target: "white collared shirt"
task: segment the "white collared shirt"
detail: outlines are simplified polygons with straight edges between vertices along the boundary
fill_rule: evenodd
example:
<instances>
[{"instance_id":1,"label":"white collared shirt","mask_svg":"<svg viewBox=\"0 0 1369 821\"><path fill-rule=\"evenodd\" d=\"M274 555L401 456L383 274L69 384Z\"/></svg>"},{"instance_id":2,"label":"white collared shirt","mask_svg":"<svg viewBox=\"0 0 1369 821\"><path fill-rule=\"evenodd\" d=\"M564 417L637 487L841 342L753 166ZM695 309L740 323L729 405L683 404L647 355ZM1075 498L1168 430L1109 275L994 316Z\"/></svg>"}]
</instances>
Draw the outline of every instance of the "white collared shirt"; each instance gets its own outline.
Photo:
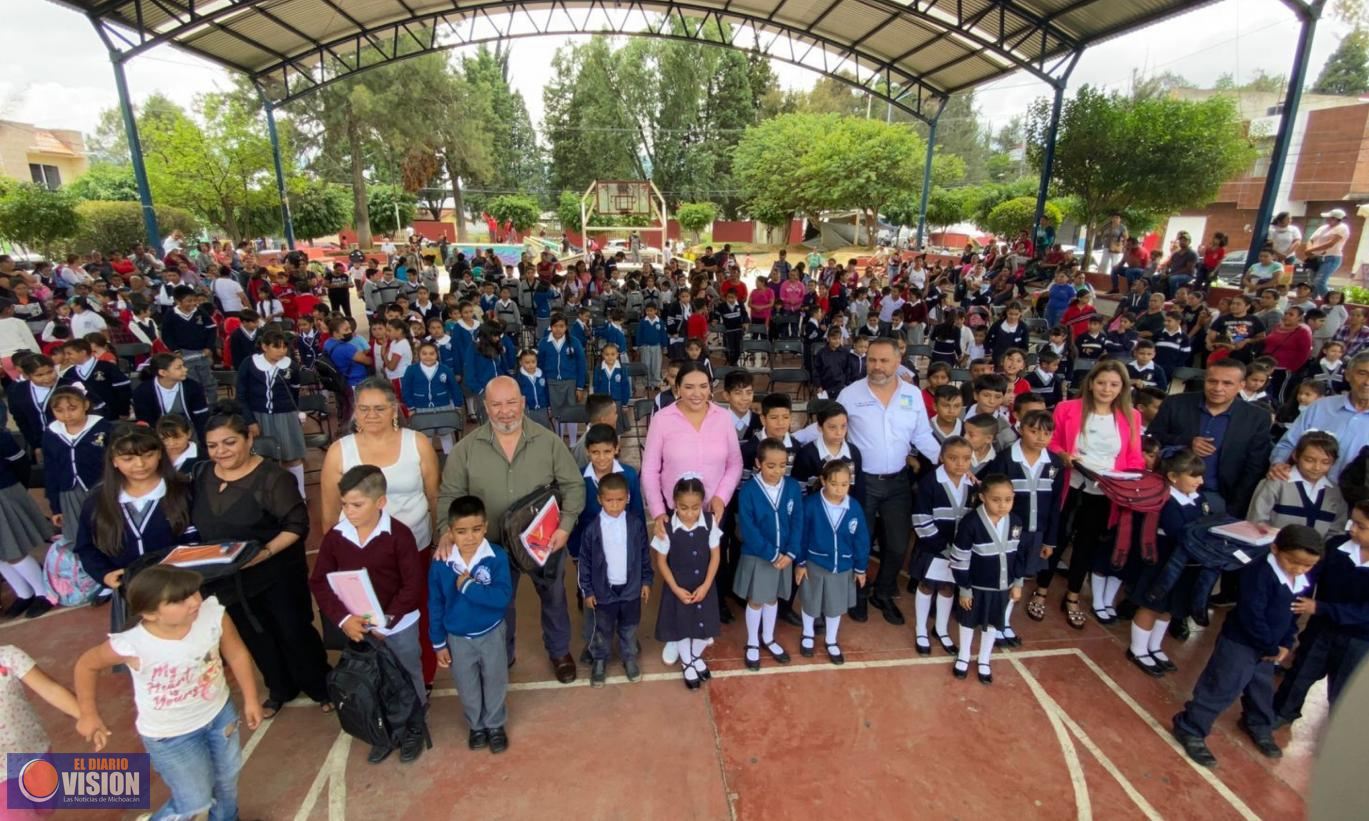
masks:
<instances>
[{"instance_id":1,"label":"white collared shirt","mask_svg":"<svg viewBox=\"0 0 1369 821\"><path fill-rule=\"evenodd\" d=\"M1309 583L1305 575L1301 575L1294 579L1290 579L1278 563L1277 558L1275 553L1271 551L1267 556L1267 562L1274 571L1276 577L1280 583L1286 587L1296 596L1308 587Z\"/></svg>"},{"instance_id":2,"label":"white collared shirt","mask_svg":"<svg viewBox=\"0 0 1369 821\"><path fill-rule=\"evenodd\" d=\"M1011 453L1011 458L1023 467L1028 475L1035 477L1039 476L1043 466L1049 462L1049 458L1047 453L1044 449L1038 452L1038 456L1035 463L1028 462L1020 441L1012 444Z\"/></svg>"},{"instance_id":3,"label":"white collared shirt","mask_svg":"<svg viewBox=\"0 0 1369 821\"><path fill-rule=\"evenodd\" d=\"M592 464L588 464L583 472L583 476L591 480L597 488L600 478L596 476L595 470ZM624 470L620 462L615 457L609 474L617 473L622 474Z\"/></svg>"},{"instance_id":4,"label":"white collared shirt","mask_svg":"<svg viewBox=\"0 0 1369 821\"><path fill-rule=\"evenodd\" d=\"M757 483L766 495L772 507L777 508L783 491L783 479L779 482L772 486L764 480L760 473L758 472L754 474Z\"/></svg>"},{"instance_id":5,"label":"white collared shirt","mask_svg":"<svg viewBox=\"0 0 1369 821\"><path fill-rule=\"evenodd\" d=\"M906 468L908 455L915 449L925 458L935 460L940 452L940 444L932 433L920 388L895 377L895 390L888 406L883 406L870 389L868 379L858 380L842 390L836 400L848 411L848 438L862 453L862 470L870 474L883 475L901 472Z\"/></svg>"},{"instance_id":6,"label":"white collared shirt","mask_svg":"<svg viewBox=\"0 0 1369 821\"><path fill-rule=\"evenodd\" d=\"M752 411L748 410L743 416L737 416L733 410L732 414L734 427L738 433L743 433L749 428L752 415Z\"/></svg>"},{"instance_id":7,"label":"white collared shirt","mask_svg":"<svg viewBox=\"0 0 1369 821\"><path fill-rule=\"evenodd\" d=\"M178 457L177 457L172 465L178 469L188 460L198 457L198 448L197 443L192 439L188 444L186 450Z\"/></svg>"},{"instance_id":8,"label":"white collared shirt","mask_svg":"<svg viewBox=\"0 0 1369 821\"><path fill-rule=\"evenodd\" d=\"M119 492L118 501L120 505L133 504L140 512L146 509L147 505L165 497L167 490L166 482L163 478L152 490L139 497L133 497L123 490Z\"/></svg>"},{"instance_id":9,"label":"white collared shirt","mask_svg":"<svg viewBox=\"0 0 1369 821\"><path fill-rule=\"evenodd\" d=\"M852 456L849 444L844 439L836 453L832 453L824 440L820 439L816 442L816 446L820 459L824 465L830 461L838 459L852 460ZM789 445L788 438L790 437L786 436L786 445Z\"/></svg>"},{"instance_id":10,"label":"white collared shirt","mask_svg":"<svg viewBox=\"0 0 1369 821\"><path fill-rule=\"evenodd\" d=\"M1352 562L1357 569L1369 568L1369 560L1362 559L1363 553L1359 545L1351 541L1347 541L1338 548L1342 552L1349 556Z\"/></svg>"},{"instance_id":11,"label":"white collared shirt","mask_svg":"<svg viewBox=\"0 0 1369 821\"><path fill-rule=\"evenodd\" d=\"M391 530L391 518L389 513L382 510L378 523L371 531L363 542L360 538L357 529L343 514L333 529L359 548L363 549L380 534L389 534Z\"/></svg>"},{"instance_id":12,"label":"white collared shirt","mask_svg":"<svg viewBox=\"0 0 1369 821\"><path fill-rule=\"evenodd\" d=\"M601 538L608 580L609 585L621 585L627 582L627 517L625 512L615 517L601 510L599 516L599 523L601 530Z\"/></svg>"},{"instance_id":13,"label":"white collared shirt","mask_svg":"<svg viewBox=\"0 0 1369 821\"><path fill-rule=\"evenodd\" d=\"M462 558L458 549L453 549L447 560L448 563L458 575L468 574L485 559L495 556L487 538L479 545L469 564Z\"/></svg>"},{"instance_id":14,"label":"white collared shirt","mask_svg":"<svg viewBox=\"0 0 1369 821\"><path fill-rule=\"evenodd\" d=\"M830 525L834 530L837 529L850 507L850 499L849 495L845 497L838 503L834 503L827 498L826 494L820 492L821 500Z\"/></svg>"},{"instance_id":15,"label":"white collared shirt","mask_svg":"<svg viewBox=\"0 0 1369 821\"><path fill-rule=\"evenodd\" d=\"M962 476L958 484L950 478L943 464L936 469L936 481L943 486L951 489L952 493L950 501L954 507L963 507L969 486L968 476Z\"/></svg>"},{"instance_id":16,"label":"white collared shirt","mask_svg":"<svg viewBox=\"0 0 1369 821\"><path fill-rule=\"evenodd\" d=\"M1169 487L1170 496L1181 505L1186 506L1196 505L1199 497L1199 493L1186 494L1181 492L1174 486Z\"/></svg>"},{"instance_id":17,"label":"white collared shirt","mask_svg":"<svg viewBox=\"0 0 1369 821\"><path fill-rule=\"evenodd\" d=\"M1314 482L1310 481L1303 476L1295 465L1290 471L1289 481L1303 485L1304 490L1309 498L1315 500L1318 493L1322 490L1330 485L1330 483L1325 476Z\"/></svg>"},{"instance_id":18,"label":"white collared shirt","mask_svg":"<svg viewBox=\"0 0 1369 821\"><path fill-rule=\"evenodd\" d=\"M670 529L672 533L677 531L690 532L707 526L703 515L692 525L687 525L680 520L677 514L672 514L670 521ZM668 554L670 547L669 533L665 538L659 537L653 538L651 545L653 549L662 554ZM708 532L709 549L717 549L721 543L722 535L716 524Z\"/></svg>"},{"instance_id":19,"label":"white collared shirt","mask_svg":"<svg viewBox=\"0 0 1369 821\"><path fill-rule=\"evenodd\" d=\"M160 400L160 406L164 414L168 412L174 407L178 397L181 395L182 387L181 383L177 383L171 388L163 388L160 383L154 379L153 381Z\"/></svg>"}]
</instances>

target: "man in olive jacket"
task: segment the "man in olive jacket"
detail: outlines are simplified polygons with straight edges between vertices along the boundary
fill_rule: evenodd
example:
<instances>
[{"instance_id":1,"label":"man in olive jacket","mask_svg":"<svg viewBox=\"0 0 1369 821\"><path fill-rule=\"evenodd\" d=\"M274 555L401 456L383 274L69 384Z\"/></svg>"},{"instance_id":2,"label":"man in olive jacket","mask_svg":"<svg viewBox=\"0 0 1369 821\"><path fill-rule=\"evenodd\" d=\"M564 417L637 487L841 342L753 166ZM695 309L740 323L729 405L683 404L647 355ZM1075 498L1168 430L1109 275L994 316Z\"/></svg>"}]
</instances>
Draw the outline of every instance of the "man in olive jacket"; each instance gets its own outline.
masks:
<instances>
[{"instance_id":1,"label":"man in olive jacket","mask_svg":"<svg viewBox=\"0 0 1369 821\"><path fill-rule=\"evenodd\" d=\"M449 455L443 473L438 502L439 519L445 523L445 512L454 498L471 494L484 500L488 522L487 538L510 552L522 549L517 535L500 532L500 521L510 505L552 479L556 486L560 504L560 524L550 544L555 552L563 549L585 503L584 481L567 446L556 434L538 424L526 424L523 395L514 379L501 375L488 383L483 400L489 421L460 440ZM576 664L569 651L570 621L564 577L566 558L562 557L553 580L533 582L541 603L541 622L544 643L560 683L570 683L576 679ZM510 665L515 657L516 599L521 572L510 559L515 594L506 614L506 639ZM451 549L444 528L437 558L443 559Z\"/></svg>"}]
</instances>

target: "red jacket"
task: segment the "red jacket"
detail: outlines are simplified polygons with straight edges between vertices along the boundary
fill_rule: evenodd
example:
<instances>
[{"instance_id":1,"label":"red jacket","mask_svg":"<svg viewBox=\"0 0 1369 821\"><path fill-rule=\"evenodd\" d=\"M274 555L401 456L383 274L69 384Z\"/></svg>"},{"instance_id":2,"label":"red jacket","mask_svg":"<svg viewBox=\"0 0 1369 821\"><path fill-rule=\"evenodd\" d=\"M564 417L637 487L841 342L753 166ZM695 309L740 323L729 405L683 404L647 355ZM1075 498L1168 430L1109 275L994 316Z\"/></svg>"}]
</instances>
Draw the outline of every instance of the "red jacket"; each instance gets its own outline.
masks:
<instances>
[{"instance_id":1,"label":"red jacket","mask_svg":"<svg viewBox=\"0 0 1369 821\"><path fill-rule=\"evenodd\" d=\"M708 318L706 313L702 312L694 312L686 321L686 339L694 339L705 340L708 333Z\"/></svg>"}]
</instances>

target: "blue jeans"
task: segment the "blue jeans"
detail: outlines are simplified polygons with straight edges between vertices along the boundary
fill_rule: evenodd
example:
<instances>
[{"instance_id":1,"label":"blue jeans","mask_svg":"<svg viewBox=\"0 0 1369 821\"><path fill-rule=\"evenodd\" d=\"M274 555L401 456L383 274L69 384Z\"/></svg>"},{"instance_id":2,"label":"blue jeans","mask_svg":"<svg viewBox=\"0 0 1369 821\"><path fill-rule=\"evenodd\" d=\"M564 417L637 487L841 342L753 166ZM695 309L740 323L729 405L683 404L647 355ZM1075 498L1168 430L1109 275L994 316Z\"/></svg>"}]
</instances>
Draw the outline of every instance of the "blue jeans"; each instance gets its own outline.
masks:
<instances>
[{"instance_id":1,"label":"blue jeans","mask_svg":"<svg viewBox=\"0 0 1369 821\"><path fill-rule=\"evenodd\" d=\"M1330 277L1339 269L1343 257L1327 255L1322 257L1313 280L1313 290L1319 296L1325 296L1329 289L1328 285Z\"/></svg>"},{"instance_id":2,"label":"blue jeans","mask_svg":"<svg viewBox=\"0 0 1369 821\"><path fill-rule=\"evenodd\" d=\"M191 818L207 809L210 821L232 821L238 817L237 781L242 762L238 715L231 698L211 721L198 729L182 735L166 738L141 737L143 744L150 756L152 766L171 790L171 800L152 815L153 821Z\"/></svg>"}]
</instances>

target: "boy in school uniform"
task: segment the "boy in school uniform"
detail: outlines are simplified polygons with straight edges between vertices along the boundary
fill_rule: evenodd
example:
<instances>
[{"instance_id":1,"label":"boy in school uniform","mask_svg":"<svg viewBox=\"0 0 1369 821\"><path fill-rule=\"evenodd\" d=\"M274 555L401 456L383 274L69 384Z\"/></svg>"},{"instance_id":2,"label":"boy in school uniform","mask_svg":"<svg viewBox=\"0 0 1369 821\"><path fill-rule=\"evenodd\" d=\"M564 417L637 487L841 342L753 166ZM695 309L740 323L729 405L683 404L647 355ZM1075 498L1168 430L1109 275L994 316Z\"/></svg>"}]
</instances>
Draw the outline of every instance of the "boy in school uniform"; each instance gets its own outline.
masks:
<instances>
[{"instance_id":1,"label":"boy in school uniform","mask_svg":"<svg viewBox=\"0 0 1369 821\"><path fill-rule=\"evenodd\" d=\"M1134 386L1139 387L1151 387L1167 391L1169 383L1168 373L1155 362L1157 352L1156 343L1144 339L1137 342L1133 352L1133 360L1127 364L1128 374Z\"/></svg>"},{"instance_id":2,"label":"boy in school uniform","mask_svg":"<svg viewBox=\"0 0 1369 821\"><path fill-rule=\"evenodd\" d=\"M684 362L678 359L672 359L666 365L662 384L664 385L663 389L653 398L654 411L659 411L675 403L675 397L673 387L677 375Z\"/></svg>"},{"instance_id":3,"label":"boy in school uniform","mask_svg":"<svg viewBox=\"0 0 1369 821\"><path fill-rule=\"evenodd\" d=\"M645 522L640 515L629 510L629 482L621 473L611 473L599 479L597 497L601 510L582 532L579 556L578 585L586 605L593 614L594 634L589 647L592 658L591 687L604 687L606 679L606 667L614 637L618 637L620 657L629 682L641 680L636 635L640 622L642 606L648 601L654 577Z\"/></svg>"},{"instance_id":4,"label":"boy in school uniform","mask_svg":"<svg viewBox=\"0 0 1369 821\"><path fill-rule=\"evenodd\" d=\"M1309 586L1305 574L1317 564L1324 552L1322 539L1314 529L1301 525L1290 525L1280 529L1266 559L1253 561L1242 573L1236 609L1227 617L1209 660L1195 686L1192 698L1173 720L1173 733L1191 760L1210 768L1218 762L1204 741L1217 717L1240 695L1244 712L1240 724L1262 754L1275 759L1283 753L1272 735L1275 720L1273 679L1275 668L1291 655L1297 616L1295 606Z\"/></svg>"},{"instance_id":5,"label":"boy in school uniform","mask_svg":"<svg viewBox=\"0 0 1369 821\"><path fill-rule=\"evenodd\" d=\"M662 354L669 340L659 314L659 307L655 302L644 304L643 311L644 317L639 321L635 331L635 344L638 357L646 369L646 391L650 395L661 389L662 370Z\"/></svg>"},{"instance_id":6,"label":"boy in school uniform","mask_svg":"<svg viewBox=\"0 0 1369 821\"><path fill-rule=\"evenodd\" d=\"M729 291L726 295L723 303L714 310L714 319L722 325L722 335L727 365L736 367L740 359L743 338L750 320L747 310L738 300L737 291Z\"/></svg>"},{"instance_id":7,"label":"boy in school uniform","mask_svg":"<svg viewBox=\"0 0 1369 821\"><path fill-rule=\"evenodd\" d=\"M601 351L608 344L616 345L624 357L628 350L626 333L624 329L626 318L623 310L614 310L609 315L608 322L596 332L597 338L601 340Z\"/></svg>"},{"instance_id":8,"label":"boy in school uniform","mask_svg":"<svg viewBox=\"0 0 1369 821\"><path fill-rule=\"evenodd\" d=\"M91 343L84 339L72 339L63 344L63 349L69 366L59 379L58 385L83 384L91 401L91 413L98 414L113 422L127 417L131 409L132 391L130 378L113 363L94 358Z\"/></svg>"},{"instance_id":9,"label":"boy in school uniform","mask_svg":"<svg viewBox=\"0 0 1369 821\"><path fill-rule=\"evenodd\" d=\"M948 438L964 436L964 427L962 416L964 403L960 390L955 385L944 384L934 389L934 415L931 419L932 431L939 444L944 444Z\"/></svg>"},{"instance_id":10,"label":"boy in school uniform","mask_svg":"<svg viewBox=\"0 0 1369 821\"><path fill-rule=\"evenodd\" d=\"M179 285L173 291L174 307L164 314L162 321L162 340L169 350L181 353L192 378L206 388L217 384L211 368L212 353L217 343L217 328L211 316L197 308L199 299L194 289L186 285Z\"/></svg>"},{"instance_id":11,"label":"boy in school uniform","mask_svg":"<svg viewBox=\"0 0 1369 821\"><path fill-rule=\"evenodd\" d=\"M1192 360L1193 351L1191 338L1184 330L1182 313L1170 310L1164 314L1164 328L1154 337L1155 351L1155 364L1168 376L1172 376L1178 368L1188 366Z\"/></svg>"},{"instance_id":12,"label":"boy in school uniform","mask_svg":"<svg viewBox=\"0 0 1369 821\"><path fill-rule=\"evenodd\" d=\"M846 385L853 381L854 370L850 351L844 347L841 328L834 326L827 331L827 346L814 351L813 358L814 372L813 376L822 392L828 397L834 399Z\"/></svg>"},{"instance_id":13,"label":"boy in school uniform","mask_svg":"<svg viewBox=\"0 0 1369 821\"><path fill-rule=\"evenodd\" d=\"M730 412L739 443L745 443L762 430L763 423L760 415L751 410L754 399L754 377L749 371L735 370L727 374L724 380L724 398Z\"/></svg>"},{"instance_id":14,"label":"boy in school uniform","mask_svg":"<svg viewBox=\"0 0 1369 821\"><path fill-rule=\"evenodd\" d=\"M1124 313L1117 317L1115 328L1106 334L1104 345L1107 354L1120 357L1124 357L1130 355L1138 340L1138 333L1133 329L1134 319L1131 314Z\"/></svg>"},{"instance_id":15,"label":"boy in school uniform","mask_svg":"<svg viewBox=\"0 0 1369 821\"><path fill-rule=\"evenodd\" d=\"M394 652L408 674L420 702L426 705L428 700L422 672L419 618L426 583L423 558L408 527L385 511L387 484L382 470L372 465L359 465L345 472L339 482L343 516L322 540L309 583L325 624L337 625L350 642L384 642ZM365 570L384 614L385 624L373 623L370 617L350 613L327 582L331 572ZM400 761L411 762L423 752L424 728L420 725L406 728L400 744ZM392 753L391 746L373 746L367 762L377 764Z\"/></svg>"},{"instance_id":16,"label":"boy in school uniform","mask_svg":"<svg viewBox=\"0 0 1369 821\"><path fill-rule=\"evenodd\" d=\"M231 365L236 368L251 358L257 351L257 337L259 321L259 316L254 310L246 309L239 313L239 327L235 329L228 339L228 349Z\"/></svg>"},{"instance_id":17,"label":"boy in school uniform","mask_svg":"<svg viewBox=\"0 0 1369 821\"><path fill-rule=\"evenodd\" d=\"M1107 338L1103 330L1104 322L1102 315L1089 315L1087 322L1087 331L1076 338L1075 343L1075 348L1080 359L1099 360L1107 353Z\"/></svg>"},{"instance_id":18,"label":"boy in school uniform","mask_svg":"<svg viewBox=\"0 0 1369 821\"><path fill-rule=\"evenodd\" d=\"M994 443L1002 426L1007 422L986 412L968 416L964 424L964 435L972 447L970 472L978 475L983 467L993 460L996 454Z\"/></svg>"},{"instance_id":19,"label":"boy in school uniform","mask_svg":"<svg viewBox=\"0 0 1369 821\"><path fill-rule=\"evenodd\" d=\"M454 546L446 561L432 561L428 575L429 636L440 667L451 669L469 728L468 747L472 750L488 747L494 754L504 753L508 746L505 703L508 680L504 614L514 593L508 557L503 549L488 542L485 506L478 497L466 496L455 498L447 511L448 533Z\"/></svg>"}]
</instances>

